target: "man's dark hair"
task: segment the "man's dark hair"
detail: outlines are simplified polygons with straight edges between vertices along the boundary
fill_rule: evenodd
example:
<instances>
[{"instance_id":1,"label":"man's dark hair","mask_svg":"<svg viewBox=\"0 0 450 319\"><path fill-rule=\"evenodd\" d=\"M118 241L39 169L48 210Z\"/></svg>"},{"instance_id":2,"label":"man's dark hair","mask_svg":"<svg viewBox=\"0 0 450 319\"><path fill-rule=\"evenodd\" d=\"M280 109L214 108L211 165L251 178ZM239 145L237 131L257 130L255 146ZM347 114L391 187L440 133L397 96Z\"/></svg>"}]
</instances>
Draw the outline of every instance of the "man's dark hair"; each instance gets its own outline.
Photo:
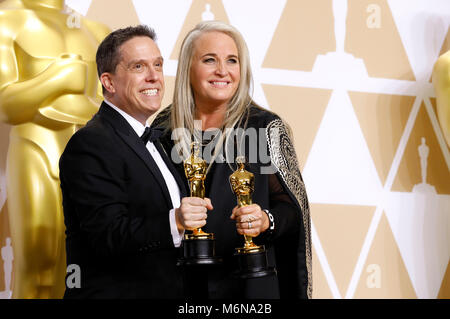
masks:
<instances>
[{"instance_id":1,"label":"man's dark hair","mask_svg":"<svg viewBox=\"0 0 450 319\"><path fill-rule=\"evenodd\" d=\"M121 58L120 47L123 43L137 36L146 36L156 42L156 34L153 29L145 25L139 25L137 26L132 26L116 30L109 34L100 44L97 50L96 56L96 60L98 76L100 77L102 73L109 72L114 73L117 65L119 64ZM103 93L105 92L105 88L103 86Z\"/></svg>"}]
</instances>

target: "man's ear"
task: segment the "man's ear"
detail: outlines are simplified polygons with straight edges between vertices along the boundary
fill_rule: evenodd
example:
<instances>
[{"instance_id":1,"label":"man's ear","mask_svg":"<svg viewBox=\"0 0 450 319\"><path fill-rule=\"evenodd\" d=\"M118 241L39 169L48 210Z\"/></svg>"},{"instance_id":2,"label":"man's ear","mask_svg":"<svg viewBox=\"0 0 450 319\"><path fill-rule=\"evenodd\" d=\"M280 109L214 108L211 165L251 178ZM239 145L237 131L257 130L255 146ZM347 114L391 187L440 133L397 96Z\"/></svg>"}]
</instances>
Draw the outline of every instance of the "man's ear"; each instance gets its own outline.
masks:
<instances>
[{"instance_id":1,"label":"man's ear","mask_svg":"<svg viewBox=\"0 0 450 319\"><path fill-rule=\"evenodd\" d=\"M104 73L102 73L100 77L100 80L102 84L109 93L115 93L114 82L113 84L112 78L110 73L106 72Z\"/></svg>"}]
</instances>

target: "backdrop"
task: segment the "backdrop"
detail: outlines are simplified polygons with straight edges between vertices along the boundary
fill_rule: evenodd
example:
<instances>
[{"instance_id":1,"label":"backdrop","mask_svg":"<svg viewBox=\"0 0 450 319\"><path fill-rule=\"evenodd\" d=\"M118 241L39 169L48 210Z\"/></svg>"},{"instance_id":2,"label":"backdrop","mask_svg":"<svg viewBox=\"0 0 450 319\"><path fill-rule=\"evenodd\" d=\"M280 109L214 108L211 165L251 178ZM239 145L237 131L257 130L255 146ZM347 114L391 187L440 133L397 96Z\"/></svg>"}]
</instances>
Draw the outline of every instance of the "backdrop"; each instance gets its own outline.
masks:
<instances>
[{"instance_id":1,"label":"backdrop","mask_svg":"<svg viewBox=\"0 0 450 319\"><path fill-rule=\"evenodd\" d=\"M254 75L254 99L263 106L278 113L293 129L295 146L311 204L313 255L313 298L450 298L450 154L437 121L435 96L431 80L432 67L439 55L450 49L450 1L444 0L204 0L70 0L65 2L75 13L106 24L113 29L143 23L152 26L158 34L158 43L165 60L166 90L163 107L171 102L180 44L186 32L203 19L215 19L229 22L241 31L249 47ZM0 274L0 297L7 298L5 283L14 276L7 266L13 262L14 254L7 241L10 235L7 207L6 203L5 161L10 127L2 123L0 129L0 242L2 248Z\"/></svg>"}]
</instances>

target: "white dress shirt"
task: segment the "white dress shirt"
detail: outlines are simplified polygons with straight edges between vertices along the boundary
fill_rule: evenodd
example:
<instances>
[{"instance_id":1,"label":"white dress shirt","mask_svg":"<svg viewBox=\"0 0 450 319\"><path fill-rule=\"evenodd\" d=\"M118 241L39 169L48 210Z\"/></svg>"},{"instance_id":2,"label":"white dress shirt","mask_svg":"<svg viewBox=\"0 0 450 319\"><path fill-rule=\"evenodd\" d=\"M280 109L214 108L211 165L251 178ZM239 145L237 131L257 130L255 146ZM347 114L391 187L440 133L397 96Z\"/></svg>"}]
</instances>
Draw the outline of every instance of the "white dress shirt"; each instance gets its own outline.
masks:
<instances>
[{"instance_id":1,"label":"white dress shirt","mask_svg":"<svg viewBox=\"0 0 450 319\"><path fill-rule=\"evenodd\" d=\"M175 247L179 247L181 243L182 236L184 232L180 234L177 227L175 217L175 208L178 208L180 205L180 191L175 179L162 158L159 152L153 143L149 141L146 145L146 147L150 154L153 158L157 165L164 178L167 187L169 191L172 204L173 208L169 212L169 220L171 229L171 233ZM125 119L135 131L139 137L143 134L147 125L145 126L137 120L110 102L105 99L104 101L115 110L125 118Z\"/></svg>"}]
</instances>

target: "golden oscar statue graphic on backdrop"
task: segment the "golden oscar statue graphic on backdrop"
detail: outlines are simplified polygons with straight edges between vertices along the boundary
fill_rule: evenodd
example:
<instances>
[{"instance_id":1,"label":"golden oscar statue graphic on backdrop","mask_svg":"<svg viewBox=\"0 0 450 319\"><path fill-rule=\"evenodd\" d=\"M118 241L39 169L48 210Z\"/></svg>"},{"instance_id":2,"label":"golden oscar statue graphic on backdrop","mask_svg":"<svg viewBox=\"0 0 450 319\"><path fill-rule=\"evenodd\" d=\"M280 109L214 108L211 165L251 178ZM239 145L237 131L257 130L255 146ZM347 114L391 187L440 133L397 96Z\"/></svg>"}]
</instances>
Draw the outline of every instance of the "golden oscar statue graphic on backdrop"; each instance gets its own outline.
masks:
<instances>
[{"instance_id":1,"label":"golden oscar statue graphic on backdrop","mask_svg":"<svg viewBox=\"0 0 450 319\"><path fill-rule=\"evenodd\" d=\"M239 266L238 275L242 278L250 278L267 276L276 273L275 269L268 267L267 255L264 245L259 246L254 243L252 237L244 234L245 241L244 246L236 249L235 257L237 257ZM239 155L236 160L238 167L234 173L230 175L229 179L232 190L236 195L238 207L246 206L252 204L252 195L254 191L254 175L245 169L245 158Z\"/></svg>"},{"instance_id":2,"label":"golden oscar statue graphic on backdrop","mask_svg":"<svg viewBox=\"0 0 450 319\"><path fill-rule=\"evenodd\" d=\"M450 147L450 51L448 51L440 56L435 64L433 71L432 80L435 90L437 105L437 113L440 125L442 129L444 137L449 147Z\"/></svg>"},{"instance_id":3,"label":"golden oscar statue graphic on backdrop","mask_svg":"<svg viewBox=\"0 0 450 319\"><path fill-rule=\"evenodd\" d=\"M11 125L7 163L7 196L12 245L14 254L13 298L61 298L64 292L66 271L64 225L60 188L58 163L60 156L73 133L87 122L97 110L102 98L96 71L95 56L98 45L110 31L106 26L82 18L78 13L69 11L63 0L4 0L0 4L0 120Z\"/></svg>"},{"instance_id":4,"label":"golden oscar statue graphic on backdrop","mask_svg":"<svg viewBox=\"0 0 450 319\"><path fill-rule=\"evenodd\" d=\"M217 264L221 262L221 258L215 257L215 243L214 234L210 233L206 233L200 228L192 230L192 233L185 234L182 244L183 250L183 256L179 261L179 265L202 265ZM199 154L199 143L193 142L191 145L191 156L184 161L184 169L190 188L190 196L193 197L205 198L205 190L204 181L206 177L207 165L206 161L201 158Z\"/></svg>"}]
</instances>

